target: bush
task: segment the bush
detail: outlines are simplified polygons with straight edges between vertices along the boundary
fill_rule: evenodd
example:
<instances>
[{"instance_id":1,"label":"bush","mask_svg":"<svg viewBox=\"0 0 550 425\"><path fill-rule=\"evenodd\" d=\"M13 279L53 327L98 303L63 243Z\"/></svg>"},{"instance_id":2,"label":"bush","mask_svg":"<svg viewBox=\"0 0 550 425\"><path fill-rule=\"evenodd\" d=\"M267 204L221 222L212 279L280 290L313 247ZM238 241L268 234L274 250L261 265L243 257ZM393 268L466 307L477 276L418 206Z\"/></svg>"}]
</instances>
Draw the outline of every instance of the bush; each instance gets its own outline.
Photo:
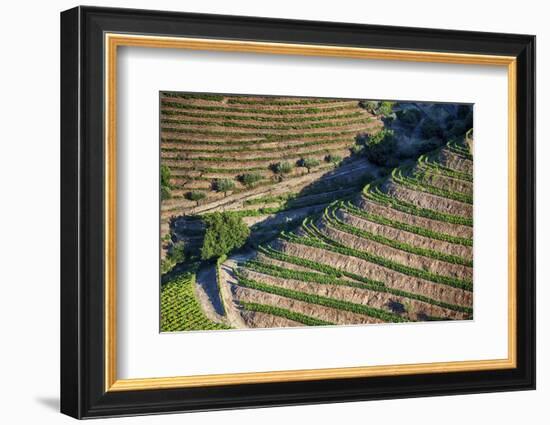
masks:
<instances>
[{"instance_id":1,"label":"bush","mask_svg":"<svg viewBox=\"0 0 550 425\"><path fill-rule=\"evenodd\" d=\"M357 155L362 153L363 151L363 145L357 144L355 145L353 145L350 149L351 153Z\"/></svg>"},{"instance_id":2,"label":"bush","mask_svg":"<svg viewBox=\"0 0 550 425\"><path fill-rule=\"evenodd\" d=\"M161 274L165 274L171 271L177 264L185 261L185 246L183 241L179 241L170 245L167 254L165 258L161 260L160 268Z\"/></svg>"},{"instance_id":3,"label":"bush","mask_svg":"<svg viewBox=\"0 0 550 425\"><path fill-rule=\"evenodd\" d=\"M162 165L160 168L161 193L161 199L163 200L171 198L171 194L172 186L170 181L171 175L170 169L166 165Z\"/></svg>"},{"instance_id":4,"label":"bush","mask_svg":"<svg viewBox=\"0 0 550 425\"><path fill-rule=\"evenodd\" d=\"M199 202L206 197L206 194L204 192L200 191L191 191L186 194L186 198L192 201L196 201L197 205L199 205Z\"/></svg>"},{"instance_id":5,"label":"bush","mask_svg":"<svg viewBox=\"0 0 550 425\"><path fill-rule=\"evenodd\" d=\"M366 143L365 153L368 159L372 162L380 166L393 166L394 159L395 154L396 144L393 131L384 129L369 137Z\"/></svg>"},{"instance_id":6,"label":"bush","mask_svg":"<svg viewBox=\"0 0 550 425\"><path fill-rule=\"evenodd\" d=\"M232 250L242 247L250 234L250 230L239 216L229 212L221 213L218 212L204 216L204 221L206 229L203 245L201 252L201 259L206 260L229 254Z\"/></svg>"},{"instance_id":7,"label":"bush","mask_svg":"<svg viewBox=\"0 0 550 425\"><path fill-rule=\"evenodd\" d=\"M239 176L239 180L246 186L249 188L254 187L261 179L262 181L262 175L261 175L257 173L247 173Z\"/></svg>"},{"instance_id":8,"label":"bush","mask_svg":"<svg viewBox=\"0 0 550 425\"><path fill-rule=\"evenodd\" d=\"M378 108L378 114L382 115L386 117L392 114L393 112L393 106L395 102L385 101L381 101Z\"/></svg>"},{"instance_id":9,"label":"bush","mask_svg":"<svg viewBox=\"0 0 550 425\"><path fill-rule=\"evenodd\" d=\"M397 112L396 115L402 125L410 129L414 129L420 121L422 116L421 112L417 109L406 109Z\"/></svg>"},{"instance_id":10,"label":"bush","mask_svg":"<svg viewBox=\"0 0 550 425\"><path fill-rule=\"evenodd\" d=\"M320 161L314 158L303 158L298 161L299 166L307 168L308 172L308 173L312 170L310 169L320 165Z\"/></svg>"},{"instance_id":11,"label":"bush","mask_svg":"<svg viewBox=\"0 0 550 425\"><path fill-rule=\"evenodd\" d=\"M227 197L227 192L233 190L235 186L235 182L233 180L229 179L219 179L214 182L214 189L218 192L223 192L225 197L226 195Z\"/></svg>"},{"instance_id":12,"label":"bush","mask_svg":"<svg viewBox=\"0 0 550 425\"><path fill-rule=\"evenodd\" d=\"M362 107L372 114L377 115L381 115L385 117L388 117L393 114L393 107L396 102L384 101L373 101L365 100L360 102L360 106Z\"/></svg>"},{"instance_id":13,"label":"bush","mask_svg":"<svg viewBox=\"0 0 550 425\"><path fill-rule=\"evenodd\" d=\"M330 154L325 157L325 161L331 163L335 164L339 164L342 160L342 157L338 155L334 155Z\"/></svg>"},{"instance_id":14,"label":"bush","mask_svg":"<svg viewBox=\"0 0 550 425\"><path fill-rule=\"evenodd\" d=\"M293 165L286 161L284 162L280 162L273 165L272 168L273 171L278 174L286 174L290 173L293 169Z\"/></svg>"}]
</instances>

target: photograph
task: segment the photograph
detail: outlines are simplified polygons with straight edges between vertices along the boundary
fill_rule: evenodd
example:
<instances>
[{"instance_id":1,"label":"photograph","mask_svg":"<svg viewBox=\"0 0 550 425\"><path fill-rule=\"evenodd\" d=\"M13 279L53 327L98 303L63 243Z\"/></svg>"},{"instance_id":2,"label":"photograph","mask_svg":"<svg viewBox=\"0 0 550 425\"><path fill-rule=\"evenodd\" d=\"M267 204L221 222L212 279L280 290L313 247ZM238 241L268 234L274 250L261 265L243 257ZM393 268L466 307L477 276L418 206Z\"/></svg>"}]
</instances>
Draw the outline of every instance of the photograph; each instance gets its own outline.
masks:
<instances>
[{"instance_id":1,"label":"photograph","mask_svg":"<svg viewBox=\"0 0 550 425\"><path fill-rule=\"evenodd\" d=\"M51 358L25 362L51 376L32 371L41 389L48 381L58 385L59 412L78 419L202 412L193 417L219 421L224 410L293 406L291 416L265 417L268 423L338 420L324 404L339 403L346 417L364 417L365 410L353 410L352 402L369 402L368 418L388 422L388 405L394 422L446 417L464 424L474 411L498 412L501 424L534 419L547 393L503 394L537 389L537 310L536 75L536 33L545 29L541 12L527 19L533 8L500 8L498 21L491 6L462 7L434 18L414 16L417 5L362 10L338 4L328 15L294 2L278 14L255 15L257 11L220 2L218 7L173 10L159 3L158 10L96 6L63 7L58 27L45 19L42 32L55 39L55 49L32 49L26 60L18 43L15 63L45 63L58 51L60 67L46 67L32 79L20 72L11 85L17 102L5 102L24 122L22 87L40 87L41 99L56 99L51 90L60 86L60 108L45 108L37 128L59 127L60 150L46 146L42 137L34 140L37 155L10 154L9 186L36 204L15 210L13 219L3 221L12 228L19 244L10 247L23 261L9 282L18 283L29 262L29 241L16 223L34 224L38 216L45 232L54 229L41 214L46 200L57 200L39 187L48 172L57 176L59 199L52 214L60 230L59 261L42 254L32 268L43 271L46 263L59 273L60 291L45 290L26 311L58 310L60 320L46 325L46 312L30 323L17 310L7 316L24 319L11 331L41 327L19 352L35 353L46 337L56 343ZM253 411L234 416L239 423L258 420ZM19 158L39 163L25 167L41 176L21 172ZM14 135L5 146L29 146ZM16 308L19 294L4 297ZM168 415L158 421L180 421L183 417ZM28 412L27 403L13 410ZM20 388L20 377L10 388Z\"/></svg>"},{"instance_id":2,"label":"photograph","mask_svg":"<svg viewBox=\"0 0 550 425\"><path fill-rule=\"evenodd\" d=\"M160 300L160 332L168 332L316 326L336 326L460 320L474 320L473 222L474 104L393 100L306 97L161 91L159 95L160 161L160 275L159 280Z\"/></svg>"}]
</instances>

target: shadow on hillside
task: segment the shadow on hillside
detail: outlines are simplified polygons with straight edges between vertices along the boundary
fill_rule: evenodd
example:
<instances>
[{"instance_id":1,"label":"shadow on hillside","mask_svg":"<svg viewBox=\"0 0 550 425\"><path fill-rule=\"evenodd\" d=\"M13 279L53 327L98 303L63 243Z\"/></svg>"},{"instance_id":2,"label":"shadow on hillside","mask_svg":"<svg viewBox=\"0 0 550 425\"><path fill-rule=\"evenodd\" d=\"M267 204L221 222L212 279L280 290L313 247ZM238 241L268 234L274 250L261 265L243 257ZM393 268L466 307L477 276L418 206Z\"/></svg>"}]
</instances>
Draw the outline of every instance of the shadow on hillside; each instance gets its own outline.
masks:
<instances>
[{"instance_id":1,"label":"shadow on hillside","mask_svg":"<svg viewBox=\"0 0 550 425\"><path fill-rule=\"evenodd\" d=\"M392 133L395 144L390 151L391 166L386 157L386 162L374 159L385 166L376 165L368 160L364 150L369 148L369 158L375 148L365 147L360 151L352 149L351 155L343 159L338 165L304 187L291 199L282 204L282 210L271 214L267 210L264 218L259 220L251 226L251 234L244 248L249 249L276 238L281 231L290 230L298 226L306 217L319 214L328 205L334 201L354 198L361 192L365 185L388 174L391 168L413 161L421 154L442 145L449 135L463 127L471 115L471 106L449 106L444 104L426 103L407 103L396 103L393 108L393 113L382 119L384 124L383 129ZM183 239L187 252L187 258L197 259L204 240L205 226L200 217L188 217L180 216L170 219L170 230L173 243ZM358 145L366 145L367 134L358 133L356 137ZM464 117L459 116L460 108L464 109ZM269 195L269 190L263 194Z\"/></svg>"}]
</instances>

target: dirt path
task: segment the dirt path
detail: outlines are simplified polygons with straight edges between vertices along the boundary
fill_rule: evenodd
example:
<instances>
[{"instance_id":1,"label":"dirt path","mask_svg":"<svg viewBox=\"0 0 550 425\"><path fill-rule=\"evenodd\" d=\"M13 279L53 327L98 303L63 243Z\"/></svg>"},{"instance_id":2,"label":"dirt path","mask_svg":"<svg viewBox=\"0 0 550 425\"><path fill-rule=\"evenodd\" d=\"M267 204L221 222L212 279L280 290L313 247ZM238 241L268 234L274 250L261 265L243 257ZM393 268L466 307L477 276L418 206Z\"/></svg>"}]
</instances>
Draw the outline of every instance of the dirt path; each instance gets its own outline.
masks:
<instances>
[{"instance_id":1,"label":"dirt path","mask_svg":"<svg viewBox=\"0 0 550 425\"><path fill-rule=\"evenodd\" d=\"M210 320L220 323L226 323L227 321L224 315L224 310L218 289L216 279L216 264L209 264L202 267L201 268L196 275L196 279L195 292L200 302L203 311Z\"/></svg>"},{"instance_id":2,"label":"dirt path","mask_svg":"<svg viewBox=\"0 0 550 425\"><path fill-rule=\"evenodd\" d=\"M221 295L223 299L226 310L226 320L229 325L235 328L248 328L240 313L239 308L235 302L233 296L233 290L237 281L234 272L238 262L245 261L256 255L254 251L250 251L246 253L229 257L220 267L220 277Z\"/></svg>"}]
</instances>

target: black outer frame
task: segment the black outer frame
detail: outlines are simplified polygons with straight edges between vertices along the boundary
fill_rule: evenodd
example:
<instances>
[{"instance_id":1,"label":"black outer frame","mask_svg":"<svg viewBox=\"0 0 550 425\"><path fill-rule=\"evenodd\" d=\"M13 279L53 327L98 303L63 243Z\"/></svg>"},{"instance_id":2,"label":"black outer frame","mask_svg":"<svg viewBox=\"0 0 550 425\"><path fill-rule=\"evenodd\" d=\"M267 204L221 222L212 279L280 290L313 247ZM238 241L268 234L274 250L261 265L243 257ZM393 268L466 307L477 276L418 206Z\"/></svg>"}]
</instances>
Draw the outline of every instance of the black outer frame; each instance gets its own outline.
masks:
<instances>
[{"instance_id":1,"label":"black outer frame","mask_svg":"<svg viewBox=\"0 0 550 425\"><path fill-rule=\"evenodd\" d=\"M61 13L61 412L77 418L82 418L285 405L290 405L535 389L535 36L472 32L229 16L108 8L78 7ZM104 391L104 153L104 52L103 37L105 32L111 32L360 47L516 56L517 63L517 368L508 370L448 373L222 386L199 388L113 392Z\"/></svg>"}]
</instances>

